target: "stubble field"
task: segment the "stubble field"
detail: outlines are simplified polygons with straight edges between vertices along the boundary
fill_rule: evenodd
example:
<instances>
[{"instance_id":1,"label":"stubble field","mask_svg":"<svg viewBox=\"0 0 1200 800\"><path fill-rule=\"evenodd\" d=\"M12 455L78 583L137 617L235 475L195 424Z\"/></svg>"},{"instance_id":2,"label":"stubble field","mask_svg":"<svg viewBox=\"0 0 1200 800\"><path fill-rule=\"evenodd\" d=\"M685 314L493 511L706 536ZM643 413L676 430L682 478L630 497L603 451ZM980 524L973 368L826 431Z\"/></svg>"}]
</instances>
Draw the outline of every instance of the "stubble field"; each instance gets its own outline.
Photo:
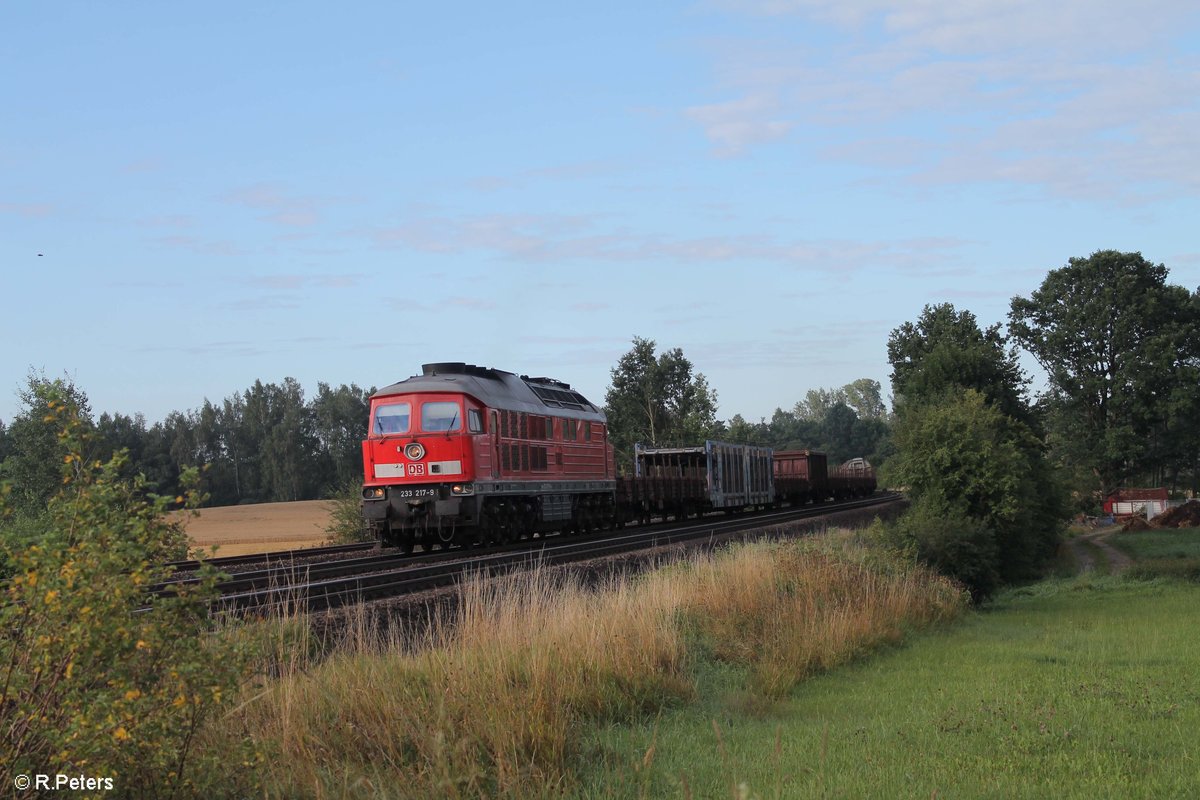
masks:
<instances>
[{"instance_id":1,"label":"stubble field","mask_svg":"<svg viewBox=\"0 0 1200 800\"><path fill-rule=\"evenodd\" d=\"M185 528L193 547L208 549L216 544L219 556L239 555L315 546L325 543L328 538L325 528L330 522L331 504L326 501L297 501L299 502L255 504L201 509L198 517L184 517Z\"/></svg>"}]
</instances>

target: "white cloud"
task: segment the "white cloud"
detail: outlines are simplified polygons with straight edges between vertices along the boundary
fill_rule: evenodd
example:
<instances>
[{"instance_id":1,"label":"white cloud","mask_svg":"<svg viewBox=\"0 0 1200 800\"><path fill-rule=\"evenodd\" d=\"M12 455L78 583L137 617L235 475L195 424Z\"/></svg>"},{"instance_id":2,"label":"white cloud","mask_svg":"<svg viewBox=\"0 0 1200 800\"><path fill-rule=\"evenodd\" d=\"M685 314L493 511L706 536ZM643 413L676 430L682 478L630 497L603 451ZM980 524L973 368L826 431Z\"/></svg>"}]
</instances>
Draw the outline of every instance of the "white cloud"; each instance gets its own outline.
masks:
<instances>
[{"instance_id":1,"label":"white cloud","mask_svg":"<svg viewBox=\"0 0 1200 800\"><path fill-rule=\"evenodd\" d=\"M718 153L725 155L736 155L749 146L779 139L786 135L794 125L790 122L773 118L778 104L766 94L755 94L728 102L694 106L686 109L685 115L703 126L708 137L716 145Z\"/></svg>"},{"instance_id":2,"label":"white cloud","mask_svg":"<svg viewBox=\"0 0 1200 800\"><path fill-rule=\"evenodd\" d=\"M589 260L611 264L659 262L697 266L735 263L767 265L817 274L838 275L862 269L895 269L908 274L934 269L944 275L960 268L955 253L965 242L950 238L913 238L887 241L827 240L783 240L767 235L716 235L673 238L610 226L606 217L551 215L488 214L475 216L414 218L400 225L363 232L378 247L410 249L446 255L478 251L489 252L517 262L539 264Z\"/></svg>"},{"instance_id":3,"label":"white cloud","mask_svg":"<svg viewBox=\"0 0 1200 800\"><path fill-rule=\"evenodd\" d=\"M1200 15L1193 3L1165 0L1134 4L1066 0L1049 4L1027 0L866 0L849 4L828 0L770 0L719 3L725 11L774 17L768 31L711 45L716 77L714 93L735 93L744 99L685 108L680 112L728 154L802 130L808 146L830 159L890 170L902 178L925 184L994 182L1032 188L1058 196L1128 202L1193 193L1200 184L1200 149L1193 144L1200 116L1200 56L1185 43L1195 40Z\"/></svg>"}]
</instances>

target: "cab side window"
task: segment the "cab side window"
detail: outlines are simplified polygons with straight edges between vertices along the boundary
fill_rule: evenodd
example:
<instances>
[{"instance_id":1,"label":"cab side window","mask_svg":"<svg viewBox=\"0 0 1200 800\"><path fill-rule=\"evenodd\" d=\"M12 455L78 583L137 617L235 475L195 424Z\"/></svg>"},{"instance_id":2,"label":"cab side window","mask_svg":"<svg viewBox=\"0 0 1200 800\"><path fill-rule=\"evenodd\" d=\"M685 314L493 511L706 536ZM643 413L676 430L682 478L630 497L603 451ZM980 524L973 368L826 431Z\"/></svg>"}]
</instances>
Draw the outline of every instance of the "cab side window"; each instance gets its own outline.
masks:
<instances>
[{"instance_id":1,"label":"cab side window","mask_svg":"<svg viewBox=\"0 0 1200 800\"><path fill-rule=\"evenodd\" d=\"M483 433L483 420L482 413L476 409L468 409L468 431L471 433Z\"/></svg>"}]
</instances>

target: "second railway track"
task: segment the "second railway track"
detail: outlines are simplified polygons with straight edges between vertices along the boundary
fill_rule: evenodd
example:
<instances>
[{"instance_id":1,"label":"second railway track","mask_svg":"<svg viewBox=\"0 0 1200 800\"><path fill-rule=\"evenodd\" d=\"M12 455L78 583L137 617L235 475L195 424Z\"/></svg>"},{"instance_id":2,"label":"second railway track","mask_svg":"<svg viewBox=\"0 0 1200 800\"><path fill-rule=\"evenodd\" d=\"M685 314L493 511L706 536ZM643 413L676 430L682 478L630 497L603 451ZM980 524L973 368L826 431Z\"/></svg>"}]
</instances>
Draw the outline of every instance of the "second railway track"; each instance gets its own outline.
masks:
<instances>
[{"instance_id":1,"label":"second railway track","mask_svg":"<svg viewBox=\"0 0 1200 800\"><path fill-rule=\"evenodd\" d=\"M732 533L774 526L835 513L883 505L898 500L900 495L886 494L860 500L742 516L705 518L684 524L659 525L649 529L609 531L584 538L563 539L556 537L522 542L519 550L509 547L486 551L462 550L434 551L418 559L387 552L368 557L305 565L281 565L234 576L219 585L223 595L217 603L226 610L237 611L282 604L312 612L358 602L402 595L452 585L466 575L476 573L495 574L533 564L556 565L641 551L684 542L711 539ZM160 592L170 592L170 582L154 588Z\"/></svg>"}]
</instances>

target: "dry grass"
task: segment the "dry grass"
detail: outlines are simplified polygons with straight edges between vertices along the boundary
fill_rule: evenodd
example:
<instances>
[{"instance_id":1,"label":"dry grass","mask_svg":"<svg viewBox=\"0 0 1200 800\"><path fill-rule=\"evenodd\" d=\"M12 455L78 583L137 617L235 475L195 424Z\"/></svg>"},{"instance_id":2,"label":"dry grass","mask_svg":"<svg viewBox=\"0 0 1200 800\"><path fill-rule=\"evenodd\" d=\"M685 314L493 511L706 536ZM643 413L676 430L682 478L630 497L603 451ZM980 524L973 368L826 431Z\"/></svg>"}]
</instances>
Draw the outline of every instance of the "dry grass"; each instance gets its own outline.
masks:
<instances>
[{"instance_id":1,"label":"dry grass","mask_svg":"<svg viewBox=\"0 0 1200 800\"><path fill-rule=\"evenodd\" d=\"M240 726L270 753L265 778L270 795L292 797L555 797L571 786L583 726L633 720L693 697L692 659L713 656L752 665L753 690L775 698L805 675L852 658L881 641L896 641L904 629L954 615L964 606L963 596L945 581L915 567L881 566L844 545L821 550L793 543L744 546L711 556L698 556L667 568L591 589L556 571L541 569L501 580L472 580L463 585L457 618L436 623L419 648L372 632L364 614L342 650L318 665L308 663L300 625L280 624L274 663L282 675L266 682L238 711Z\"/></svg>"},{"instance_id":2,"label":"dry grass","mask_svg":"<svg viewBox=\"0 0 1200 800\"><path fill-rule=\"evenodd\" d=\"M961 590L923 568L883 562L844 539L835 550L830 539L821 547L782 543L733 550L722 559L693 564L682 577L689 615L718 659L749 666L754 684L751 688L768 699L782 698L805 676L835 667L886 643L899 643L907 631L957 616L964 601Z\"/></svg>"}]
</instances>

